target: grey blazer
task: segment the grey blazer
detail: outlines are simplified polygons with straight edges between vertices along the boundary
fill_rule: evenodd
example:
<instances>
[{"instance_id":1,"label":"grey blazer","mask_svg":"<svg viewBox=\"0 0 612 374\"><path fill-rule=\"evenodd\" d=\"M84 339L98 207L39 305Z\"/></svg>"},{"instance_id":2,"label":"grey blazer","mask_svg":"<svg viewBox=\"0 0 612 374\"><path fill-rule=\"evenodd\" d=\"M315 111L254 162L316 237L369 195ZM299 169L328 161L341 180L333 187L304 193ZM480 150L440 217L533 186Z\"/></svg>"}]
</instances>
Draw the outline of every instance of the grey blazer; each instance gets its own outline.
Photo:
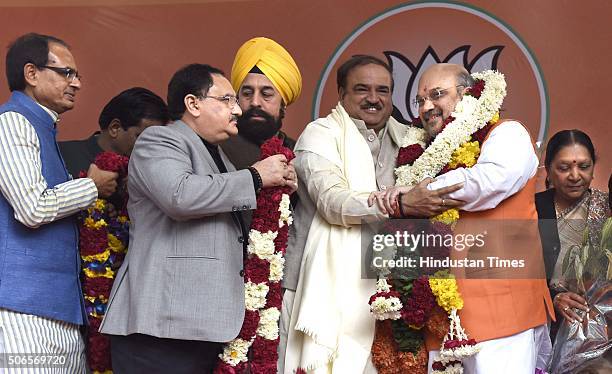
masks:
<instances>
[{"instance_id":1,"label":"grey blazer","mask_svg":"<svg viewBox=\"0 0 612 374\"><path fill-rule=\"evenodd\" d=\"M156 126L148 128L139 136L130 159L128 186L129 198L128 209L131 220L129 250L114 282L106 314L100 328L101 333L120 335L138 333L165 338L219 342L225 342L237 337L244 318L243 243L244 239L239 226L230 212L257 208L251 173L247 170L237 171L221 150L221 155L229 173L220 173L210 154L197 134L182 121L177 121L167 126Z\"/></svg>"}]
</instances>

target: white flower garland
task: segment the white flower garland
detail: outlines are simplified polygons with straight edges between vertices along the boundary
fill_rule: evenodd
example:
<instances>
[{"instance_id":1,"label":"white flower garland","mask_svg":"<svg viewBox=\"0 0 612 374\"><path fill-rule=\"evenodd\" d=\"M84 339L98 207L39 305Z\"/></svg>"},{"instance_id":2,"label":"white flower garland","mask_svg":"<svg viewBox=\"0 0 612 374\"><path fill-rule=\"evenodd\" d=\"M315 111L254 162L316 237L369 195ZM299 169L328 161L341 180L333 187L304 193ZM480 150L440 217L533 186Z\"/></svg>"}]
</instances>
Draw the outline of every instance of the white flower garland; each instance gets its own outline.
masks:
<instances>
[{"instance_id":1,"label":"white flower garland","mask_svg":"<svg viewBox=\"0 0 612 374\"><path fill-rule=\"evenodd\" d=\"M252 341L248 341L238 338L236 338L226 345L221 355L221 359L225 362L233 366L235 366L242 362L246 362L248 358L247 357L248 350L252 343Z\"/></svg>"},{"instance_id":2,"label":"white flower garland","mask_svg":"<svg viewBox=\"0 0 612 374\"><path fill-rule=\"evenodd\" d=\"M256 230L250 230L249 235L249 243L247 247L247 251L249 254L253 254L263 259L265 259L269 256L273 254L275 249L274 242L278 234L277 232L273 232L269 231L266 233L262 233Z\"/></svg>"},{"instance_id":3,"label":"white flower garland","mask_svg":"<svg viewBox=\"0 0 612 374\"><path fill-rule=\"evenodd\" d=\"M423 129L418 127L413 126L409 126L404 137L402 139L400 143L400 147L405 147L414 144L419 144L423 148L427 147L426 146L428 136L427 132Z\"/></svg>"},{"instance_id":4,"label":"white flower garland","mask_svg":"<svg viewBox=\"0 0 612 374\"><path fill-rule=\"evenodd\" d=\"M401 314L400 312L403 306L400 299L397 297L386 294L391 291L391 287L387 282L385 278L382 278L377 281L377 292L374 299L370 304L370 311L377 320L385 320L389 319L394 320L401 318Z\"/></svg>"},{"instance_id":5,"label":"white flower garland","mask_svg":"<svg viewBox=\"0 0 612 374\"><path fill-rule=\"evenodd\" d=\"M434 178L450 160L453 152L464 143L470 140L472 134L486 125L500 109L506 93L506 83L503 74L492 70L472 74L473 78L485 81L485 86L479 99L465 94L462 99L456 106L455 111L450 115L456 119L449 123L417 160L411 165L404 165L395 169L396 178L396 186L414 186L427 177ZM414 144L418 144L424 147L424 139L426 139L426 130L410 126L402 141L401 148Z\"/></svg>"},{"instance_id":6,"label":"white flower garland","mask_svg":"<svg viewBox=\"0 0 612 374\"><path fill-rule=\"evenodd\" d=\"M260 311L260 317L259 324L257 330L257 334L269 340L274 340L278 338L279 334L279 329L278 324L280 316L280 312L277 308L273 307Z\"/></svg>"},{"instance_id":7,"label":"white flower garland","mask_svg":"<svg viewBox=\"0 0 612 374\"><path fill-rule=\"evenodd\" d=\"M264 283L254 283L250 282L245 283L245 305L246 309L252 311L256 311L264 307L266 303L266 297L269 290L269 286Z\"/></svg>"},{"instance_id":8,"label":"white flower garland","mask_svg":"<svg viewBox=\"0 0 612 374\"><path fill-rule=\"evenodd\" d=\"M453 348L448 349L444 348L444 343L450 340L464 341L464 342L468 341L468 337L465 331L461 326L459 317L456 309L453 309L449 316L450 322L449 332L445 337L442 344L442 348L439 354L440 358L444 361L460 360L464 358L469 357L477 353L481 350L480 344L470 345L472 344L466 344Z\"/></svg>"},{"instance_id":9,"label":"white flower garland","mask_svg":"<svg viewBox=\"0 0 612 374\"><path fill-rule=\"evenodd\" d=\"M280 282L284 275L284 269L285 259L280 252L275 254L271 255L266 258L270 263L270 276L269 278L271 282Z\"/></svg>"},{"instance_id":10,"label":"white flower garland","mask_svg":"<svg viewBox=\"0 0 612 374\"><path fill-rule=\"evenodd\" d=\"M266 298L270 287L265 283L255 283L248 281L245 285L245 308L250 311L257 311L259 315L259 321L256 331L256 335L269 340L276 340L279 336L279 327L280 311L275 307L263 309L267 303ZM274 253L275 249L274 241L279 233L270 231L264 233L254 230L249 231L249 243L247 247L247 252L269 262L270 266L269 282L280 282L283 277L285 260L282 253ZM225 345L223 351L219 356L222 361L234 367L243 362L247 362L249 349L255 340L255 336L250 340L236 338ZM283 193L279 207L280 212L279 227L292 224L293 220L291 211L289 207L289 195Z\"/></svg>"},{"instance_id":11,"label":"white flower garland","mask_svg":"<svg viewBox=\"0 0 612 374\"><path fill-rule=\"evenodd\" d=\"M293 218L291 215L290 204L290 200L289 195L285 194L283 194L280 204L279 209L280 212L279 225L282 228L285 224L290 225L293 223Z\"/></svg>"}]
</instances>

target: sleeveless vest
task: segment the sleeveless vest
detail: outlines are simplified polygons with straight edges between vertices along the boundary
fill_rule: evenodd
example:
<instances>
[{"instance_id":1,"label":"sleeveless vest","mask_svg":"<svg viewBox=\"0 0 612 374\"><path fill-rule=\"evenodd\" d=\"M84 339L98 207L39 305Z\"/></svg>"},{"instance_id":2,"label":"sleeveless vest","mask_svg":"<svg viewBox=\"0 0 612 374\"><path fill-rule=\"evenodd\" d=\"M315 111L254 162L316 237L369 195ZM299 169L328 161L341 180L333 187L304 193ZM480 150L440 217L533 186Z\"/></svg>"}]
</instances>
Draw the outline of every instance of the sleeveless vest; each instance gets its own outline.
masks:
<instances>
[{"instance_id":1,"label":"sleeveless vest","mask_svg":"<svg viewBox=\"0 0 612 374\"><path fill-rule=\"evenodd\" d=\"M454 233L474 233L486 231L485 246L471 253L473 248L466 252L458 253L454 249L451 258L483 259L487 268L464 268L456 272L458 287L464 301L464 308L458 312L462 325L468 335L480 342L513 335L546 323L548 314L554 319L554 313L546 279L537 222L537 213L535 207L535 175L527 183L521 190L503 201L495 208L483 211L473 212L462 211ZM508 260L524 261L525 267L497 267L497 262L493 268L488 261L488 256ZM426 330L426 346L429 351L440 349L441 341ZM501 121L492 128L502 123Z\"/></svg>"},{"instance_id":2,"label":"sleeveless vest","mask_svg":"<svg viewBox=\"0 0 612 374\"><path fill-rule=\"evenodd\" d=\"M80 261L78 250L78 231L75 217L68 217L34 228L29 228L14 218L14 209L0 193L0 308L77 324L83 324L85 312L79 277ZM40 145L40 153L43 176L47 183L49 189L70 179L57 145L55 124L51 116L28 96L21 92L14 91L8 102L0 106L0 114L7 112L16 112L26 117L35 129ZM15 154L8 157L19 157Z\"/></svg>"}]
</instances>

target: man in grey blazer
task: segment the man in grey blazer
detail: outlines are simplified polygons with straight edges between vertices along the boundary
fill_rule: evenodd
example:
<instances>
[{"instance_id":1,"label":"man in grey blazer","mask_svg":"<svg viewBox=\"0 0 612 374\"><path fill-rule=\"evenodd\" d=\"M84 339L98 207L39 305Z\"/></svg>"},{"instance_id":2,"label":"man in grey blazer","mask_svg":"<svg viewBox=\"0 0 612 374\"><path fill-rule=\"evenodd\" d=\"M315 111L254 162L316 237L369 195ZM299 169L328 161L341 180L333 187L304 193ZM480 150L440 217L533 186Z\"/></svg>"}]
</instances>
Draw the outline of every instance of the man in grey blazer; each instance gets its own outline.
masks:
<instances>
[{"instance_id":1,"label":"man in grey blazer","mask_svg":"<svg viewBox=\"0 0 612 374\"><path fill-rule=\"evenodd\" d=\"M256 194L262 187L288 185L297 188L294 169L282 155L272 156L238 172L217 145L237 133L236 121L241 112L231 85L220 70L207 65L191 64L177 71L168 85L168 107L172 123L165 127L150 127L141 134L135 145L129 165L128 189L130 197L128 208L131 220L129 251L115 281L100 332L110 334L114 373L207 373L212 371L223 343L237 337L244 318L244 301L243 258L248 234L240 212L256 208Z\"/></svg>"}]
</instances>

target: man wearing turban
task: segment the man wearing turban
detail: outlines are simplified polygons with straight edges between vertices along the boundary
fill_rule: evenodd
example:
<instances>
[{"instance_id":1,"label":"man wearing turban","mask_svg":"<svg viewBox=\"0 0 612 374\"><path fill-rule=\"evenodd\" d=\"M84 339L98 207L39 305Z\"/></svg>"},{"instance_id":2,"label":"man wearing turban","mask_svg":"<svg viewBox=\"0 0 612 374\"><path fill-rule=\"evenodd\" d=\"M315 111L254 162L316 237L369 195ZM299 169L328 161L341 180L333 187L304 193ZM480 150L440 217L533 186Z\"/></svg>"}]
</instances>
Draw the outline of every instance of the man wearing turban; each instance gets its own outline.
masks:
<instances>
[{"instance_id":1,"label":"man wearing turban","mask_svg":"<svg viewBox=\"0 0 612 374\"><path fill-rule=\"evenodd\" d=\"M231 72L231 83L238 96L240 106L244 112L238 121L239 135L231 138L221 146L224 151L235 166L239 169L247 167L259 160L261 144L273 136L277 136L282 139L285 146L292 149L296 142L280 131L287 106L292 104L300 96L302 85L301 73L291 55L280 45L269 38L258 37L247 41L241 46L236 55Z\"/></svg>"}]
</instances>

